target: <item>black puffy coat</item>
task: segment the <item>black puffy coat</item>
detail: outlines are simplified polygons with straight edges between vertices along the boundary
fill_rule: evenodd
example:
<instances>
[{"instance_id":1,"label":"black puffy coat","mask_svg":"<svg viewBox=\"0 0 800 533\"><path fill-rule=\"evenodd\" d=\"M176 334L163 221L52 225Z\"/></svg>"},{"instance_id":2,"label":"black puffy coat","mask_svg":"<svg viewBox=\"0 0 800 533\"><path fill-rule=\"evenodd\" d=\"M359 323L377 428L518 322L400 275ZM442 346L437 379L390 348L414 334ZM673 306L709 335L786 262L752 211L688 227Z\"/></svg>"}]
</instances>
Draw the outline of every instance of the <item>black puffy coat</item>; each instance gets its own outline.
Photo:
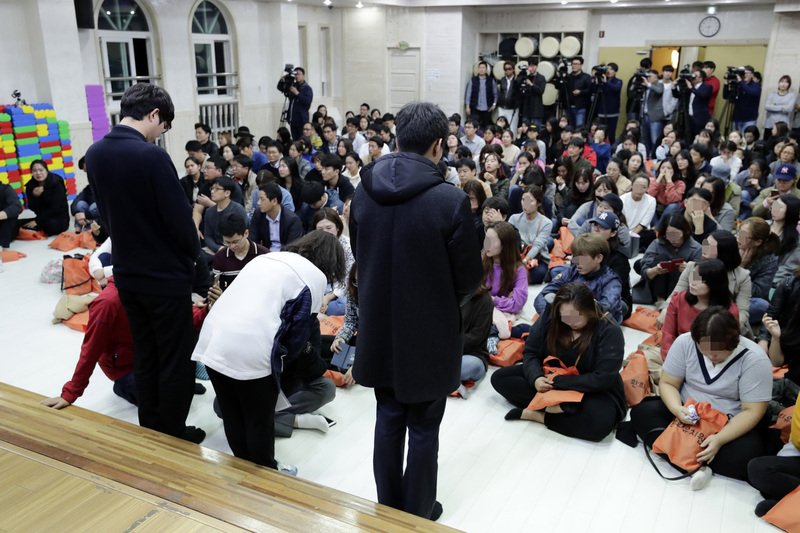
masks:
<instances>
[{"instance_id":1,"label":"black puffy coat","mask_svg":"<svg viewBox=\"0 0 800 533\"><path fill-rule=\"evenodd\" d=\"M352 369L356 382L369 387L391 388L400 402L413 404L444 398L459 386L463 349L463 335L460 308L476 291L484 274L468 196L462 191L444 181L435 164L423 156L409 153L394 153L381 157L361 170L362 181L351 204L350 236L358 270L359 305L359 331L357 339L357 362Z\"/></svg>"}]
</instances>

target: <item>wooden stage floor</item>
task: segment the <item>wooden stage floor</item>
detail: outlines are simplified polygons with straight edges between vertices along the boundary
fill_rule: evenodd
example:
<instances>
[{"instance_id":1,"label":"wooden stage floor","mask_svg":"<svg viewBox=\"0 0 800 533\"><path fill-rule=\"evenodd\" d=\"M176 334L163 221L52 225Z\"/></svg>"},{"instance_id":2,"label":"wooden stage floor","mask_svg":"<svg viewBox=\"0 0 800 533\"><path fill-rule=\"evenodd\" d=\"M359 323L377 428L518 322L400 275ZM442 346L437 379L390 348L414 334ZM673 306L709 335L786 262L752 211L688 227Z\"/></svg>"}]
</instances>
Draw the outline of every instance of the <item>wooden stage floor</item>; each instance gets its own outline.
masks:
<instances>
[{"instance_id":1,"label":"wooden stage floor","mask_svg":"<svg viewBox=\"0 0 800 533\"><path fill-rule=\"evenodd\" d=\"M319 484L284 474L191 443L74 406L58 411L39 405L42 396L0 382L0 531L167 531L174 532L213 531L301 531L348 532L352 531L419 532L455 530Z\"/></svg>"}]
</instances>

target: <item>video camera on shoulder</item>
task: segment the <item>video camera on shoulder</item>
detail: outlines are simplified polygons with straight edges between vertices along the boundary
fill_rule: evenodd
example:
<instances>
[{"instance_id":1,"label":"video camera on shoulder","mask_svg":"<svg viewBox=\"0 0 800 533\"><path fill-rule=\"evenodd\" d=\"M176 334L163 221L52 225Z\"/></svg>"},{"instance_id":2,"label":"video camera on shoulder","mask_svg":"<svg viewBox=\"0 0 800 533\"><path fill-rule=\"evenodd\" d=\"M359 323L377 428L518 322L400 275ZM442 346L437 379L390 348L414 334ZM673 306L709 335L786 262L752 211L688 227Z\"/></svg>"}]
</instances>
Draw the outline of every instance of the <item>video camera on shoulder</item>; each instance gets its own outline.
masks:
<instances>
[{"instance_id":1,"label":"video camera on shoulder","mask_svg":"<svg viewBox=\"0 0 800 533\"><path fill-rule=\"evenodd\" d=\"M594 80L597 84L603 83L603 79L607 72L609 67L605 64L601 64L593 67L592 69Z\"/></svg>"},{"instance_id":2,"label":"video camera on shoulder","mask_svg":"<svg viewBox=\"0 0 800 533\"><path fill-rule=\"evenodd\" d=\"M745 71L745 67L736 67L728 66L726 72L724 76L724 80L728 82L736 82L738 81L737 77L744 77Z\"/></svg>"},{"instance_id":3,"label":"video camera on shoulder","mask_svg":"<svg viewBox=\"0 0 800 533\"><path fill-rule=\"evenodd\" d=\"M288 96L290 92L289 89L297 84L296 79L297 70L295 69L293 64L285 64L284 74L281 78L280 85L279 89L286 95Z\"/></svg>"}]
</instances>

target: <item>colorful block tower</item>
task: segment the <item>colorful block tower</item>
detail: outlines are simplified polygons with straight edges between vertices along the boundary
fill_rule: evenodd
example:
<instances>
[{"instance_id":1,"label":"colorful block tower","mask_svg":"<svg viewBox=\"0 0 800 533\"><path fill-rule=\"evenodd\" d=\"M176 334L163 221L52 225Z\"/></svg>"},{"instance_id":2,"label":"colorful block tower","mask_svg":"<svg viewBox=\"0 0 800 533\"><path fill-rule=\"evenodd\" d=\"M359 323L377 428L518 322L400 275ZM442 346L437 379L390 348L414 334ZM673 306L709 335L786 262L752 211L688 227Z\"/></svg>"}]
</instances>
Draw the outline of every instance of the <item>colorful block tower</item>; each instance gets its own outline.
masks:
<instances>
[{"instance_id":1,"label":"colorful block tower","mask_svg":"<svg viewBox=\"0 0 800 533\"><path fill-rule=\"evenodd\" d=\"M11 168L17 166L19 185L18 193L22 199L24 188L31 177L30 165L34 161L40 159L46 162L50 171L64 178L67 189L68 199L72 200L77 194L69 128L68 122L57 121L55 112L50 104L36 104L20 106L6 106L4 110L11 120L14 145L9 145L10 150L3 144L3 153L14 156L5 160L9 182L11 183ZM8 163L15 159L14 164ZM0 124L3 124L1 114Z\"/></svg>"},{"instance_id":2,"label":"colorful block tower","mask_svg":"<svg viewBox=\"0 0 800 533\"><path fill-rule=\"evenodd\" d=\"M22 202L23 199L20 172L16 150L16 144L14 140L12 121L11 115L7 113L0 113L0 182L11 185Z\"/></svg>"}]
</instances>

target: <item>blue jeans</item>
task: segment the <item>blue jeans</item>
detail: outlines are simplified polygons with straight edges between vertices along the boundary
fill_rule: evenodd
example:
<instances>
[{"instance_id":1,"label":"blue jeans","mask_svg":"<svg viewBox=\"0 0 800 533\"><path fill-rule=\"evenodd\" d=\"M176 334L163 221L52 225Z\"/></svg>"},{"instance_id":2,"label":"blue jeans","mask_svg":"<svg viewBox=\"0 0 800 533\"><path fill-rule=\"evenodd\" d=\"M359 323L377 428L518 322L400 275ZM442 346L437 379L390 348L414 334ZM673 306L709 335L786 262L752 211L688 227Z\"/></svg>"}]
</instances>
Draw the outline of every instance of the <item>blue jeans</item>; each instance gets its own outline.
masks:
<instances>
[{"instance_id":1,"label":"blue jeans","mask_svg":"<svg viewBox=\"0 0 800 533\"><path fill-rule=\"evenodd\" d=\"M535 285L542 283L548 271L548 264L540 262L536 267L528 271L528 278L530 284Z\"/></svg>"},{"instance_id":2,"label":"blue jeans","mask_svg":"<svg viewBox=\"0 0 800 533\"><path fill-rule=\"evenodd\" d=\"M732 130L737 130L743 133L745 128L751 126L755 126L757 123L756 119L751 121L732 121Z\"/></svg>"},{"instance_id":3,"label":"blue jeans","mask_svg":"<svg viewBox=\"0 0 800 533\"><path fill-rule=\"evenodd\" d=\"M757 324L761 322L763 316L767 311L769 307L770 303L766 300L762 298L751 298L750 309L749 308L750 315L749 320L751 324Z\"/></svg>"},{"instance_id":4,"label":"blue jeans","mask_svg":"<svg viewBox=\"0 0 800 533\"><path fill-rule=\"evenodd\" d=\"M570 107L566 109L567 116L569 123L575 127L578 127L584 125L586 120L587 109L583 108L583 109L575 107Z\"/></svg>"},{"instance_id":5,"label":"blue jeans","mask_svg":"<svg viewBox=\"0 0 800 533\"><path fill-rule=\"evenodd\" d=\"M329 316L344 316L346 310L347 296L329 302L328 307L325 314Z\"/></svg>"},{"instance_id":6,"label":"blue jeans","mask_svg":"<svg viewBox=\"0 0 800 533\"><path fill-rule=\"evenodd\" d=\"M663 122L652 122L647 115L644 115L642 119L641 129L642 133L642 141L646 148L648 153L644 154L645 158L650 156L653 152L659 137L663 129Z\"/></svg>"},{"instance_id":7,"label":"blue jeans","mask_svg":"<svg viewBox=\"0 0 800 533\"><path fill-rule=\"evenodd\" d=\"M741 199L739 220L745 220L751 217L752 213L752 209L749 204L754 200L749 192L743 189L741 193Z\"/></svg>"},{"instance_id":8,"label":"blue jeans","mask_svg":"<svg viewBox=\"0 0 800 533\"><path fill-rule=\"evenodd\" d=\"M654 215L652 222L652 227L658 228L660 220L665 216L672 213L678 211L680 203L672 203L667 205L660 217L657 212Z\"/></svg>"},{"instance_id":9,"label":"blue jeans","mask_svg":"<svg viewBox=\"0 0 800 533\"><path fill-rule=\"evenodd\" d=\"M462 355L461 376L461 381L472 380L473 382L477 382L485 376L486 372L486 368L483 361L478 357L471 355Z\"/></svg>"},{"instance_id":10,"label":"blue jeans","mask_svg":"<svg viewBox=\"0 0 800 533\"><path fill-rule=\"evenodd\" d=\"M606 135L612 145L616 139L616 133L618 122L619 115L614 116L598 116L598 119L601 123L605 121L606 127Z\"/></svg>"},{"instance_id":11,"label":"blue jeans","mask_svg":"<svg viewBox=\"0 0 800 533\"><path fill-rule=\"evenodd\" d=\"M99 220L99 212L96 203L89 204L83 200L79 200L74 207L75 213L85 213L86 218L93 220Z\"/></svg>"}]
</instances>

